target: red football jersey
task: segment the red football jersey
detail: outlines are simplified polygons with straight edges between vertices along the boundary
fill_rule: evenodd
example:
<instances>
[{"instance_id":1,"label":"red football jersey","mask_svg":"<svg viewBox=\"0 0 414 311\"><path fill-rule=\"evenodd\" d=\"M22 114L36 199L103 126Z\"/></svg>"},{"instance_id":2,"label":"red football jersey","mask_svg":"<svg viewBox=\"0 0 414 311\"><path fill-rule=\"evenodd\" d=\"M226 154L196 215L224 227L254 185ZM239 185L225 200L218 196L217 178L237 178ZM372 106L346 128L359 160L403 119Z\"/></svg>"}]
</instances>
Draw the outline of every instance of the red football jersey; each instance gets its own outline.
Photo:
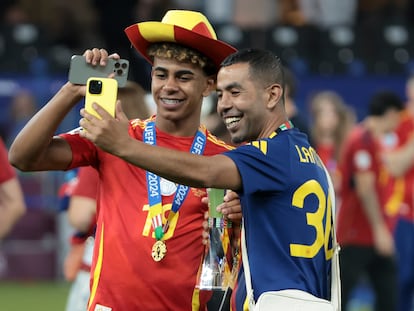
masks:
<instances>
[{"instance_id":1,"label":"red football jersey","mask_svg":"<svg viewBox=\"0 0 414 311\"><path fill-rule=\"evenodd\" d=\"M10 164L8 160L8 152L5 145L3 141L0 137L0 161L1 165L0 174L0 183L2 183L7 181L15 177L17 175L16 174L13 168Z\"/></svg>"},{"instance_id":2,"label":"red football jersey","mask_svg":"<svg viewBox=\"0 0 414 311\"><path fill-rule=\"evenodd\" d=\"M385 185L384 177L385 171L380 158L381 146L367 130L362 126L357 126L350 134L343 148L339 165L339 169L342 177L341 182L340 192L341 202L338 213L337 237L340 245L345 245L350 244L354 245L369 246L373 244L373 238L370 225L356 192L353 177L355 173L362 172L372 172L376 177L376 190L382 209L384 204L385 198L382 191Z\"/></svg>"},{"instance_id":3,"label":"red football jersey","mask_svg":"<svg viewBox=\"0 0 414 311\"><path fill-rule=\"evenodd\" d=\"M397 214L401 217L410 221L414 221L414 165L401 177L390 180L389 190L389 199L387 202L387 210L395 216ZM404 111L402 115L402 119L396 131L397 139L394 147L398 148L406 144L409 140L414 139L413 135L414 131L414 118L408 111Z\"/></svg>"},{"instance_id":4,"label":"red football jersey","mask_svg":"<svg viewBox=\"0 0 414 311\"><path fill-rule=\"evenodd\" d=\"M151 254L155 239L149 209L146 175L145 171L97 148L94 144L75 134L66 134L62 136L69 142L73 151L73 162L68 169L87 164L98 168L100 177L97 216L97 227L93 262L92 266L91 295L88 310L205 310L205 305L210 295L201 294L195 287L196 280L204 250L202 242L202 224L207 206L200 201L206 194L205 189L190 188L187 198L170 224L164 237L167 250L166 256L159 262L154 261ZM156 129L156 145L189 152L193 141L193 137L176 137ZM163 213L162 217L164 224L169 214L177 185L167 180L161 179L161 186ZM213 136L204 128L207 138L204 155L211 155L220 153L231 148ZM130 122L130 135L142 141L143 131L145 127L145 121L135 120Z\"/></svg>"}]
</instances>

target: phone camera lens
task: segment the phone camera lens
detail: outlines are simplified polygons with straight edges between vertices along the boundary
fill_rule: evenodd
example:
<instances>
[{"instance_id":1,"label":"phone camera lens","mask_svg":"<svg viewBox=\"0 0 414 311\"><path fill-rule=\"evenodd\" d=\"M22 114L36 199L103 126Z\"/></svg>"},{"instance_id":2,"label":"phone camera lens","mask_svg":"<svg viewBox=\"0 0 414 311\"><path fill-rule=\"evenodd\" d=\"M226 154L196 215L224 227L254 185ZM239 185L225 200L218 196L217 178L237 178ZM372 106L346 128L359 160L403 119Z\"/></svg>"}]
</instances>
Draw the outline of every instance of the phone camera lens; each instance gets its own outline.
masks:
<instances>
[{"instance_id":1,"label":"phone camera lens","mask_svg":"<svg viewBox=\"0 0 414 311\"><path fill-rule=\"evenodd\" d=\"M121 69L117 70L117 74L120 75L124 74L123 73L123 71L124 70Z\"/></svg>"},{"instance_id":2,"label":"phone camera lens","mask_svg":"<svg viewBox=\"0 0 414 311\"><path fill-rule=\"evenodd\" d=\"M127 64L126 63L122 63L121 66L124 70L125 69L127 68Z\"/></svg>"},{"instance_id":3,"label":"phone camera lens","mask_svg":"<svg viewBox=\"0 0 414 311\"><path fill-rule=\"evenodd\" d=\"M114 66L116 68L118 68L122 65L118 62L116 62Z\"/></svg>"},{"instance_id":4,"label":"phone camera lens","mask_svg":"<svg viewBox=\"0 0 414 311\"><path fill-rule=\"evenodd\" d=\"M102 82L98 80L91 80L89 86L89 93L94 94L101 94L102 90Z\"/></svg>"}]
</instances>

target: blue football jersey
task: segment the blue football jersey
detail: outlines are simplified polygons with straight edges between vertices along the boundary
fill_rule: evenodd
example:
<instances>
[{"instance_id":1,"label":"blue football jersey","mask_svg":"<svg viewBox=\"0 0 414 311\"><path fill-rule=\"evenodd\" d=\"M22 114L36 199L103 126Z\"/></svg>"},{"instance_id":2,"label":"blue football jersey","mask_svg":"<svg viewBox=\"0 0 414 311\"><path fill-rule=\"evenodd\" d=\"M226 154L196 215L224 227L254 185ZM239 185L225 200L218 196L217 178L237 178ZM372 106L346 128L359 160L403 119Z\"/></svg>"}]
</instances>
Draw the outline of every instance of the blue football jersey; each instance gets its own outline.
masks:
<instances>
[{"instance_id":1,"label":"blue football jersey","mask_svg":"<svg viewBox=\"0 0 414 311\"><path fill-rule=\"evenodd\" d=\"M247 247L255 300L265 291L288 289L298 289L306 291L318 297L326 299L330 297L330 275L332 252L332 216L331 201L329 197L327 177L320 160L315 151L309 144L307 137L294 127L274 134L269 138L254 141L224 154L229 157L236 163L242 179L242 189L239 193L244 220ZM233 310L243 310L246 294L243 269L240 270L238 282L235 287L232 302Z\"/></svg>"}]
</instances>

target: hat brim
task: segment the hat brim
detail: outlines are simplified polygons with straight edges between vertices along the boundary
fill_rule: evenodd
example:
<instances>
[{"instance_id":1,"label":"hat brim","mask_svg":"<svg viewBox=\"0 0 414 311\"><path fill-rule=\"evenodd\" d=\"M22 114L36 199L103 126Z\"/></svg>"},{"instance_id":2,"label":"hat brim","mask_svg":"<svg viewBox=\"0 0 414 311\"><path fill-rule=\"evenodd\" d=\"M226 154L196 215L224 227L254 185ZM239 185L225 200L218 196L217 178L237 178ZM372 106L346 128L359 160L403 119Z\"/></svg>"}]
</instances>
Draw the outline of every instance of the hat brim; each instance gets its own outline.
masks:
<instances>
[{"instance_id":1,"label":"hat brim","mask_svg":"<svg viewBox=\"0 0 414 311\"><path fill-rule=\"evenodd\" d=\"M152 64L152 61L147 52L148 46L153 43L160 42L174 42L194 49L206 56L213 61L217 69L218 70L222 61L229 55L237 51L234 47L222 41L210 38L199 34L190 30L175 25L159 22L151 21L134 24L128 27L125 30L126 35L136 50L146 59Z\"/></svg>"}]
</instances>

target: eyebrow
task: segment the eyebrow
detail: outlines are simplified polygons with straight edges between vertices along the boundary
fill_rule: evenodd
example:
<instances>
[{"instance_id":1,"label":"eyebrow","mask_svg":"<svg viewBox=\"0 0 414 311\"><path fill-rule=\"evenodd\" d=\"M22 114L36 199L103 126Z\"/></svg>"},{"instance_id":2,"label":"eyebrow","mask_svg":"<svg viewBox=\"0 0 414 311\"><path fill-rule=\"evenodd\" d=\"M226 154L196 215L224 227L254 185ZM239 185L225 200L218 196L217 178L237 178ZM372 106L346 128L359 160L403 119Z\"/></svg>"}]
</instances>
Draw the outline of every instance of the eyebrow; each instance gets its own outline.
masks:
<instances>
[{"instance_id":1,"label":"eyebrow","mask_svg":"<svg viewBox=\"0 0 414 311\"><path fill-rule=\"evenodd\" d=\"M185 69L181 70L179 70L174 73L177 76L179 76L187 74L191 75L195 75L195 73L193 71ZM159 67L154 67L153 70L156 71L168 72L169 71L166 68L162 67L157 66Z\"/></svg>"},{"instance_id":2,"label":"eyebrow","mask_svg":"<svg viewBox=\"0 0 414 311\"><path fill-rule=\"evenodd\" d=\"M241 84L237 82L234 82L229 84L223 88L217 88L216 91L227 90L227 91L233 89L233 88L237 88L242 89L242 88Z\"/></svg>"}]
</instances>

